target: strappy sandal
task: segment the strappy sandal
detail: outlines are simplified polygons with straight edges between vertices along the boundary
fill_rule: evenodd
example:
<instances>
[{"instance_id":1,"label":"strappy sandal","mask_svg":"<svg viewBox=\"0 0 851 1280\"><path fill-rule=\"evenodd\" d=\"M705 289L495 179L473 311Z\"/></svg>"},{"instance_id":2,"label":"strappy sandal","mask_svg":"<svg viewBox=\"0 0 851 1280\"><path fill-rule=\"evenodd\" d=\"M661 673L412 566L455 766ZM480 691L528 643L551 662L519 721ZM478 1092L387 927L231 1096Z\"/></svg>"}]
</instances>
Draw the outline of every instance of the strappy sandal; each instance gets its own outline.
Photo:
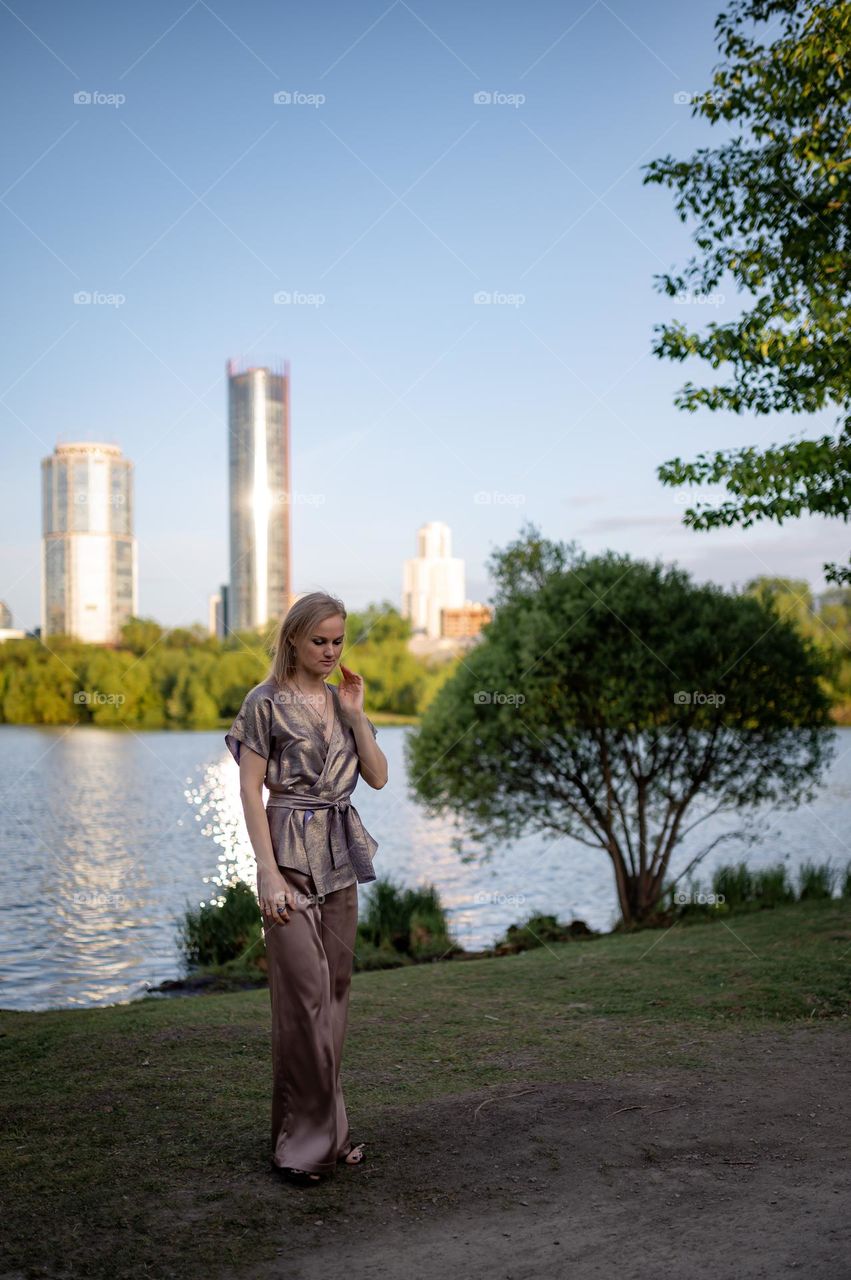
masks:
<instances>
[{"instance_id":1,"label":"strappy sandal","mask_svg":"<svg viewBox=\"0 0 851 1280\"><path fill-rule=\"evenodd\" d=\"M366 1158L363 1149L366 1144L361 1142L350 1146L348 1151L342 1155L338 1156L338 1163L345 1164L351 1167L364 1163ZM356 1160L350 1160L348 1157L357 1151L361 1152L359 1156Z\"/></svg>"}]
</instances>

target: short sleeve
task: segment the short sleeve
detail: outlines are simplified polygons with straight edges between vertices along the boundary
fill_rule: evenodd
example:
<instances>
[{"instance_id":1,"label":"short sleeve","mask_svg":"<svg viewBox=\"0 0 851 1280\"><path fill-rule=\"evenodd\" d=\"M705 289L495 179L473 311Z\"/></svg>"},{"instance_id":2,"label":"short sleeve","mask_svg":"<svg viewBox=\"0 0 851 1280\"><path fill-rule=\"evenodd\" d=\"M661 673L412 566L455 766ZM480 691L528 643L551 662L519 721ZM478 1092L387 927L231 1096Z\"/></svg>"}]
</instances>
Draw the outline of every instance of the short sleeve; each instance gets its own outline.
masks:
<instances>
[{"instance_id":1,"label":"short sleeve","mask_svg":"<svg viewBox=\"0 0 851 1280\"><path fill-rule=\"evenodd\" d=\"M244 744L268 761L271 751L271 702L269 696L255 688L247 693L229 731L225 736L225 742L235 761L239 764L240 752L240 745Z\"/></svg>"}]
</instances>

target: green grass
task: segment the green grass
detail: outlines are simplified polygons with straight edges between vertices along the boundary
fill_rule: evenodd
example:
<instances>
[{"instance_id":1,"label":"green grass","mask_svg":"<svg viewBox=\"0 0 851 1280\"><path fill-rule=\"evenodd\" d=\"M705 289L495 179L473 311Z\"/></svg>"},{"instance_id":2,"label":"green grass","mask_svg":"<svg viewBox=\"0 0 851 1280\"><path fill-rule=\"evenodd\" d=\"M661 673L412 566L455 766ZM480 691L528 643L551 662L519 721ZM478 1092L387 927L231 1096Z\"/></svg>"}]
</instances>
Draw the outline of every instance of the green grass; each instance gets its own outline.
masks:
<instances>
[{"instance_id":1,"label":"green grass","mask_svg":"<svg viewBox=\"0 0 851 1280\"><path fill-rule=\"evenodd\" d=\"M0 1014L4 1074L3 1117L5 1269L22 1268L27 1275L215 1274L217 1267L256 1264L260 1242L279 1233L281 1202L267 1176L271 1076L268 990L145 1001L102 1009ZM423 965L354 975L343 1073L348 1108L358 1133L379 1131L388 1107L425 1102L447 1094L527 1082L578 1080L671 1066L699 1067L703 1048L725 1026L753 1028L848 1018L851 901L817 899L739 917L540 947L514 956ZM293 1196L286 1201L291 1220L310 1221L310 1206Z\"/></svg>"}]
</instances>

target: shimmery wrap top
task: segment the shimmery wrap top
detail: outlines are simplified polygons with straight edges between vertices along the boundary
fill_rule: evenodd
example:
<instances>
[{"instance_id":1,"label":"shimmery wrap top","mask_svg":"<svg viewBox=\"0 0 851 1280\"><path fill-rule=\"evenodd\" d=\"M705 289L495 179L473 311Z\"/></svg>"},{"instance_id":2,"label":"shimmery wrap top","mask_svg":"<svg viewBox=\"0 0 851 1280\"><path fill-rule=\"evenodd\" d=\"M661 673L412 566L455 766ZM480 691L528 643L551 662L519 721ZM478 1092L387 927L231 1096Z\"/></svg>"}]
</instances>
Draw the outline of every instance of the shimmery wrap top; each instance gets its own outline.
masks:
<instances>
[{"instance_id":1,"label":"shimmery wrap top","mask_svg":"<svg viewBox=\"0 0 851 1280\"><path fill-rule=\"evenodd\" d=\"M267 759L265 783L269 793L266 812L277 864L312 874L318 894L327 894L355 882L366 883L376 879L372 858L379 846L364 826L350 798L361 772L353 730L341 719L338 690L331 684L326 685L334 702L334 720L330 743L326 745L321 722L315 712L288 689L280 689L271 678L249 689L224 741L238 764L241 743ZM371 720L366 720L376 738L378 730Z\"/></svg>"}]
</instances>

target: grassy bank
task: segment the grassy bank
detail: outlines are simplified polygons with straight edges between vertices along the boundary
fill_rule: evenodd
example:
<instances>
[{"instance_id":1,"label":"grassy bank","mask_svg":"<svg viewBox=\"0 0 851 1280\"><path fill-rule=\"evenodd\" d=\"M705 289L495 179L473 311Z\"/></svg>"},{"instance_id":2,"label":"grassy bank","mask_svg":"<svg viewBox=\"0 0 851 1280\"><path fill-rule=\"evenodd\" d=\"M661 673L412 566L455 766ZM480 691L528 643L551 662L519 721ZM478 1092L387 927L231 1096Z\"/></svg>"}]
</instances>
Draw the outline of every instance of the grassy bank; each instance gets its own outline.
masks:
<instances>
[{"instance_id":1,"label":"grassy bank","mask_svg":"<svg viewBox=\"0 0 851 1280\"><path fill-rule=\"evenodd\" d=\"M270 1079L269 994L265 989L191 1000L149 999L113 1008L35 1013L0 1012L4 1064L5 1269L32 1275L216 1274L222 1265L248 1265L274 1253L288 1221L310 1221L317 1209L295 1195L283 1200L267 1171ZM848 1017L851 902L837 899L801 903L721 921L551 945L514 956L355 974L343 1079L353 1130L358 1137L378 1135L387 1110L469 1090L606 1077L626 1071L701 1066L703 1048L722 1027L808 1024Z\"/></svg>"}]
</instances>

